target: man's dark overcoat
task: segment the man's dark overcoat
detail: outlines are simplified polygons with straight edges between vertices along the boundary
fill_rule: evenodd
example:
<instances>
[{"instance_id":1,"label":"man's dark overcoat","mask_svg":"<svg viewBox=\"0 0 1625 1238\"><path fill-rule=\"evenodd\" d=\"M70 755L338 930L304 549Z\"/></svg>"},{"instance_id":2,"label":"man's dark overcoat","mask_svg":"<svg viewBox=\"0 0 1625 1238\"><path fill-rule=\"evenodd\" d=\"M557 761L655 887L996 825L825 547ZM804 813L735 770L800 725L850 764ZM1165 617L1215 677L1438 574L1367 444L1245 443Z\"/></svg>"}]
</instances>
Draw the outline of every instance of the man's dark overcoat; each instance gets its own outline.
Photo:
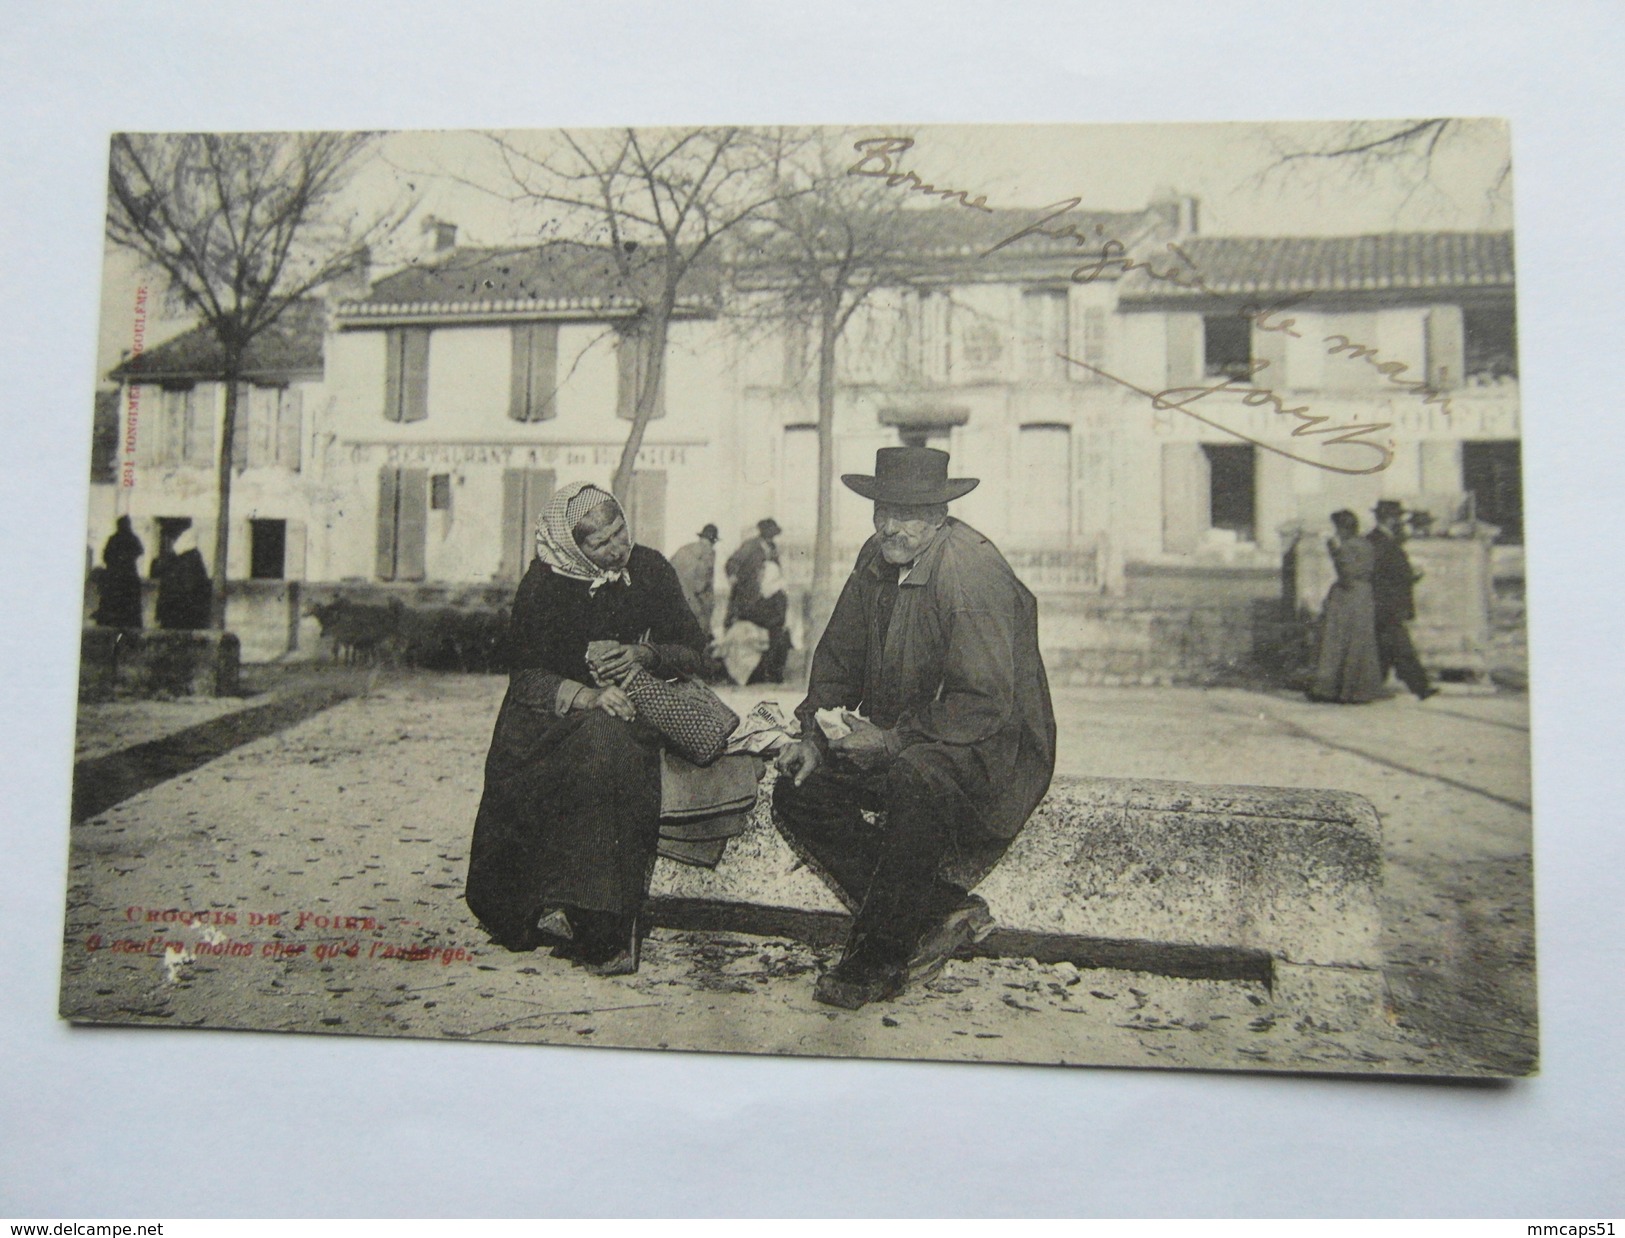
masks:
<instances>
[{"instance_id":1,"label":"man's dark overcoat","mask_svg":"<svg viewBox=\"0 0 1625 1238\"><path fill-rule=\"evenodd\" d=\"M814 711L828 707L852 708L891 733L887 742L893 756L917 744L937 745L952 762L976 769L970 782L989 788L977 807L978 823L988 838L1014 838L1048 788L1054 769L1056 727L1037 637L1036 601L989 539L952 517L901 583L873 537L863 546L813 658L807 698L798 709L805 735L817 733Z\"/></svg>"}]
</instances>

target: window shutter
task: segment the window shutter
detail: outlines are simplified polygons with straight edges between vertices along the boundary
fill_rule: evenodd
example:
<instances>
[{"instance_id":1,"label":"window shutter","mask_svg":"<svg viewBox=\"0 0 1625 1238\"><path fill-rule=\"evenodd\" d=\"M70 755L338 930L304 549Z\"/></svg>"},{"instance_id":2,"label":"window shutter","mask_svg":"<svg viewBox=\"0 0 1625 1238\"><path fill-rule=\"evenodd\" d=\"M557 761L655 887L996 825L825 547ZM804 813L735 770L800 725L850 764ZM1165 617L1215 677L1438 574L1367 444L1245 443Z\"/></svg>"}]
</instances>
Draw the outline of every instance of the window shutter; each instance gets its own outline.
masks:
<instances>
[{"instance_id":1,"label":"window shutter","mask_svg":"<svg viewBox=\"0 0 1625 1238\"><path fill-rule=\"evenodd\" d=\"M295 472L302 470L302 393L298 387L289 386L276 392L276 464Z\"/></svg>"},{"instance_id":2,"label":"window shutter","mask_svg":"<svg viewBox=\"0 0 1625 1238\"><path fill-rule=\"evenodd\" d=\"M206 570L212 581L214 577L215 533L217 526L217 521L213 519L194 519L192 526L195 536L196 544L201 554ZM232 548L228 546L228 565Z\"/></svg>"},{"instance_id":3,"label":"window shutter","mask_svg":"<svg viewBox=\"0 0 1625 1238\"><path fill-rule=\"evenodd\" d=\"M384 466L380 471L380 480L376 527L377 533L376 574L382 580L395 580L397 548L396 530L398 499L398 472L393 466Z\"/></svg>"},{"instance_id":4,"label":"window shutter","mask_svg":"<svg viewBox=\"0 0 1625 1238\"><path fill-rule=\"evenodd\" d=\"M1462 309L1457 305L1442 305L1431 308L1426 315L1426 358L1427 380L1430 387L1436 390L1448 390L1459 386L1464 372L1464 335Z\"/></svg>"},{"instance_id":5,"label":"window shutter","mask_svg":"<svg viewBox=\"0 0 1625 1238\"><path fill-rule=\"evenodd\" d=\"M398 422L402 420L402 362L404 350L404 331L397 328L386 331L386 361L384 415L387 421Z\"/></svg>"},{"instance_id":6,"label":"window shutter","mask_svg":"<svg viewBox=\"0 0 1625 1238\"><path fill-rule=\"evenodd\" d=\"M1071 359L1104 369L1107 365L1106 331L1107 319L1105 307L1083 303L1075 293L1069 306L1069 328L1068 355ZM1081 365L1068 364L1064 367L1070 380L1086 383L1099 383L1104 381L1100 375Z\"/></svg>"},{"instance_id":7,"label":"window shutter","mask_svg":"<svg viewBox=\"0 0 1625 1238\"><path fill-rule=\"evenodd\" d=\"M1199 313L1171 313L1166 316L1167 346L1167 384L1169 388L1197 385L1201 381L1204 357L1203 319Z\"/></svg>"},{"instance_id":8,"label":"window shutter","mask_svg":"<svg viewBox=\"0 0 1625 1238\"><path fill-rule=\"evenodd\" d=\"M626 331L617 334L617 417L629 421L635 418L639 382L639 374L637 336Z\"/></svg>"},{"instance_id":9,"label":"window shutter","mask_svg":"<svg viewBox=\"0 0 1625 1238\"><path fill-rule=\"evenodd\" d=\"M634 472L626 506L628 522L635 542L663 551L665 536L664 528L666 507L667 473L663 469Z\"/></svg>"},{"instance_id":10,"label":"window shutter","mask_svg":"<svg viewBox=\"0 0 1625 1238\"><path fill-rule=\"evenodd\" d=\"M424 421L428 415L428 389L430 332L428 328L413 327L404 329L402 364L402 398L400 420L404 422Z\"/></svg>"},{"instance_id":11,"label":"window shutter","mask_svg":"<svg viewBox=\"0 0 1625 1238\"><path fill-rule=\"evenodd\" d=\"M617 416L625 421L635 419L639 393L651 362L652 351L647 333L635 330L626 330L617 335L617 367L618 373ZM662 365L650 420L665 416L665 373Z\"/></svg>"},{"instance_id":12,"label":"window shutter","mask_svg":"<svg viewBox=\"0 0 1625 1238\"><path fill-rule=\"evenodd\" d=\"M254 456L251 442L254 426L255 412L253 396L254 390L246 384L238 384L238 399L232 445L232 467L239 473L258 462ZM224 425L224 416L222 412L222 428Z\"/></svg>"},{"instance_id":13,"label":"window shutter","mask_svg":"<svg viewBox=\"0 0 1625 1238\"><path fill-rule=\"evenodd\" d=\"M214 421L217 414L217 385L212 383L199 383L185 392L185 428L184 459L187 464L206 467L215 464L214 441Z\"/></svg>"},{"instance_id":14,"label":"window shutter","mask_svg":"<svg viewBox=\"0 0 1625 1238\"><path fill-rule=\"evenodd\" d=\"M228 580L243 580L251 578L251 549L252 529L251 522L247 517L231 520L231 531L228 546L227 561L228 565L227 576ZM211 551L205 551L206 558L210 556Z\"/></svg>"},{"instance_id":15,"label":"window shutter","mask_svg":"<svg viewBox=\"0 0 1625 1238\"><path fill-rule=\"evenodd\" d=\"M396 578L400 580L423 580L426 575L426 559L428 504L428 471L424 469L401 469L399 476L398 504L399 518L396 536Z\"/></svg>"},{"instance_id":16,"label":"window shutter","mask_svg":"<svg viewBox=\"0 0 1625 1238\"><path fill-rule=\"evenodd\" d=\"M531 361L532 357L530 324L516 324L510 328L511 351L509 417L513 420L522 422L530 420Z\"/></svg>"},{"instance_id":17,"label":"window shutter","mask_svg":"<svg viewBox=\"0 0 1625 1238\"><path fill-rule=\"evenodd\" d=\"M553 404L556 383L558 327L551 323L518 324L512 328L512 363L509 416L514 420L531 422L549 419L555 415Z\"/></svg>"},{"instance_id":18,"label":"window shutter","mask_svg":"<svg viewBox=\"0 0 1625 1238\"><path fill-rule=\"evenodd\" d=\"M502 475L502 554L499 570L502 579L515 580L521 577L528 564L529 557L525 552L529 538L525 512L525 472L518 469L505 469Z\"/></svg>"},{"instance_id":19,"label":"window shutter","mask_svg":"<svg viewBox=\"0 0 1625 1238\"><path fill-rule=\"evenodd\" d=\"M289 519L285 526L285 545L284 578L291 581L298 581L306 579L307 531L304 521Z\"/></svg>"},{"instance_id":20,"label":"window shutter","mask_svg":"<svg viewBox=\"0 0 1625 1238\"><path fill-rule=\"evenodd\" d=\"M1189 554L1196 550L1207 527L1210 504L1208 467L1201 445L1193 443L1164 443L1162 449L1163 550L1169 553Z\"/></svg>"},{"instance_id":21,"label":"window shutter","mask_svg":"<svg viewBox=\"0 0 1625 1238\"><path fill-rule=\"evenodd\" d=\"M1255 364L1262 361L1269 363L1257 369L1252 378L1253 385L1279 392L1285 391L1289 386L1287 367L1287 336L1285 332L1273 330L1260 330L1254 322L1251 335L1251 354Z\"/></svg>"}]
</instances>

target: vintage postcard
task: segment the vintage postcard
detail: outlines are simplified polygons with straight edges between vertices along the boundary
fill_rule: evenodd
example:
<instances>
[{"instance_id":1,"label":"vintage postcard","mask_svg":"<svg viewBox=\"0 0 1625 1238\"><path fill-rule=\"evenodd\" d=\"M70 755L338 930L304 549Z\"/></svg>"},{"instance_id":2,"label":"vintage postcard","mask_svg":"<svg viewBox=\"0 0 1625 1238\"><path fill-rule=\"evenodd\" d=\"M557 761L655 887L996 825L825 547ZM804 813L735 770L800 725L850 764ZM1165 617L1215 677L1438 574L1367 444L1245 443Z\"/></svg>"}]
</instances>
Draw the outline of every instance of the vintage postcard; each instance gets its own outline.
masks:
<instances>
[{"instance_id":1,"label":"vintage postcard","mask_svg":"<svg viewBox=\"0 0 1625 1238\"><path fill-rule=\"evenodd\" d=\"M1538 1069L1516 296L1509 132L1493 118L1326 123L116 135L112 138L60 1014L68 1021L757 1053L1417 1076L1520 1077Z\"/></svg>"}]
</instances>

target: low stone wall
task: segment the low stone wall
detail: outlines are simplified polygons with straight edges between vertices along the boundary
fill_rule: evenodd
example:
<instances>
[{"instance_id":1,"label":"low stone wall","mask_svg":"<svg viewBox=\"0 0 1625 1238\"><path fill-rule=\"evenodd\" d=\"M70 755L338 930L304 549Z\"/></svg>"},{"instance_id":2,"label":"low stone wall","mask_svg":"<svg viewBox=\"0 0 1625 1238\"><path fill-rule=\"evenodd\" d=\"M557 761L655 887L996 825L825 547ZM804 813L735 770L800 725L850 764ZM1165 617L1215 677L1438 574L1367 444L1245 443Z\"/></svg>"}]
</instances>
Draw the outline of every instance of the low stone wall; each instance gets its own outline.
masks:
<instances>
[{"instance_id":1,"label":"low stone wall","mask_svg":"<svg viewBox=\"0 0 1625 1238\"><path fill-rule=\"evenodd\" d=\"M1002 931L1089 938L1148 947L1132 952L1143 970L1159 970L1158 957L1167 956L1169 974L1189 974L1188 954L1192 950L1257 952L1283 964L1376 968L1381 964L1378 899L1382 878L1380 826L1376 811L1365 798L1348 792L1206 785L1131 779L1059 779L1005 857L979 888ZM714 872L659 861L653 891L657 897L839 913L840 903L797 859L772 826L770 796L761 797L748 831L733 841Z\"/></svg>"},{"instance_id":2,"label":"low stone wall","mask_svg":"<svg viewBox=\"0 0 1625 1238\"><path fill-rule=\"evenodd\" d=\"M85 628L82 634L79 690L80 700L95 701L135 698L165 698L191 696L228 696L238 694L241 645L235 634L210 631L152 631L129 629Z\"/></svg>"},{"instance_id":3,"label":"low stone wall","mask_svg":"<svg viewBox=\"0 0 1625 1238\"><path fill-rule=\"evenodd\" d=\"M1150 601L1132 597L1040 597L1039 632L1046 669L1052 685L1134 685L1219 682L1240 677L1283 676L1291 660L1298 629L1278 598L1249 599L1237 602L1203 604Z\"/></svg>"}]
</instances>

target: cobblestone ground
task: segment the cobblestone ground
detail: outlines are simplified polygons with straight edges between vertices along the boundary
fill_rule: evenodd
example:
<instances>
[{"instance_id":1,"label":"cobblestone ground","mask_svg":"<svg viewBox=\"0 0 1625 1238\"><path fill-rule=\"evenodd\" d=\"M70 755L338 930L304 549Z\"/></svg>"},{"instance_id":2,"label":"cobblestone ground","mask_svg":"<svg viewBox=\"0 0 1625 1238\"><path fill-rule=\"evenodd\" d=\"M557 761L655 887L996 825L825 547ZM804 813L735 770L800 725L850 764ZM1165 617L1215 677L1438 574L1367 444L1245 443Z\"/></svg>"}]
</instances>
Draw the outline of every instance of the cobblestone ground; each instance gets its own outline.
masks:
<instances>
[{"instance_id":1,"label":"cobblestone ground","mask_svg":"<svg viewBox=\"0 0 1625 1238\"><path fill-rule=\"evenodd\" d=\"M73 827L61 1011L78 1021L717 1050L1187 1067L1437 1074L1524 1074L1535 1062L1527 712L1522 694L1453 695L1342 708L1240 689L1059 689L1060 773L1350 789L1370 797L1383 819L1387 865L1384 973L1281 967L1274 990L1244 981L1199 981L1007 959L954 961L932 986L850 1014L814 1003L811 983L830 953L784 939L656 930L636 976L597 980L543 954L512 954L490 945L460 899L487 738L505 682L495 677L382 675L371 692L234 750ZM108 732L116 706L81 711L87 736ZM144 739L164 732L163 710L148 710L137 728Z\"/></svg>"}]
</instances>

